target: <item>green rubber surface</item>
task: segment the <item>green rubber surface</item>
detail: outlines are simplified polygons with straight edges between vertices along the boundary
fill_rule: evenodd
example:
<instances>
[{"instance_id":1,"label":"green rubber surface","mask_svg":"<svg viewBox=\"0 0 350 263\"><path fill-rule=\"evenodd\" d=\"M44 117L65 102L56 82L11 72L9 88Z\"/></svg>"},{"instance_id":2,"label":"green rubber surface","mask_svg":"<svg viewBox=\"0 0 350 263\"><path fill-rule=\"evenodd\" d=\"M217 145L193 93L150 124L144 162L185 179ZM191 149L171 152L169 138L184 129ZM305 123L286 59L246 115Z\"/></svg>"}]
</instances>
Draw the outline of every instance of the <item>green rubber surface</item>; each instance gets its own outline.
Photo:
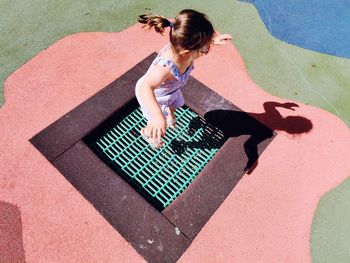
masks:
<instances>
[{"instance_id":1,"label":"green rubber surface","mask_svg":"<svg viewBox=\"0 0 350 263\"><path fill-rule=\"evenodd\" d=\"M331 262L344 263L348 263L350 260L350 247L349 243L350 235L350 225L349 221L350 215L350 180L348 179L333 190L327 193L320 201L312 224L311 233L311 248L312 258L314 263L327 263Z\"/></svg>"}]
</instances>

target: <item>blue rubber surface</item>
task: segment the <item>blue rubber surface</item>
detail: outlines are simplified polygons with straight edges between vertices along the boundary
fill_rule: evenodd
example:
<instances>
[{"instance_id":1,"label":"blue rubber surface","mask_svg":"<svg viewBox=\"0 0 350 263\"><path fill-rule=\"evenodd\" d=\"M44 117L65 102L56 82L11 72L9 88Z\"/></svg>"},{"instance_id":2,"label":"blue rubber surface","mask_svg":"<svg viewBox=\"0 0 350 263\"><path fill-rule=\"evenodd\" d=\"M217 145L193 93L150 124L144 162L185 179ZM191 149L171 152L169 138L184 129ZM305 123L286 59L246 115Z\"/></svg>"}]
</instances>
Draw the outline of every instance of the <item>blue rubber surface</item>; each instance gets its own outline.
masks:
<instances>
[{"instance_id":1,"label":"blue rubber surface","mask_svg":"<svg viewBox=\"0 0 350 263\"><path fill-rule=\"evenodd\" d=\"M294 45L315 51L341 57L350 58L350 0L257 0L242 0L242 2L248 2L254 4L258 11L267 28L272 35L281 40Z\"/></svg>"}]
</instances>

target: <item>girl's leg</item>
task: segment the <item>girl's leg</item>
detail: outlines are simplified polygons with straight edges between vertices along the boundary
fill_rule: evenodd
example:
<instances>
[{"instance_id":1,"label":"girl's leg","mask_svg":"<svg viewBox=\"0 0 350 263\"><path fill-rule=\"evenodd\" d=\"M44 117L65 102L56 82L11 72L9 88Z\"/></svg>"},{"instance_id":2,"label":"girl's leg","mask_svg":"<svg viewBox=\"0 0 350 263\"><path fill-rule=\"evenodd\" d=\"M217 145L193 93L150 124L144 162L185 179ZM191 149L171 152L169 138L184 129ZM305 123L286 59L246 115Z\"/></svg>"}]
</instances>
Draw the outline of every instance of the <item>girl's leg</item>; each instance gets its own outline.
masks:
<instances>
[{"instance_id":1,"label":"girl's leg","mask_svg":"<svg viewBox=\"0 0 350 263\"><path fill-rule=\"evenodd\" d=\"M182 93L180 89L173 93L174 98L173 99L169 105L168 110L167 122L168 126L169 127L173 129L175 128L176 124L175 110L178 108L182 107L185 103L185 101Z\"/></svg>"},{"instance_id":2,"label":"girl's leg","mask_svg":"<svg viewBox=\"0 0 350 263\"><path fill-rule=\"evenodd\" d=\"M172 129L175 129L176 125L176 121L175 112L176 108L174 107L169 107L168 106L167 111L168 114L166 119L168 127Z\"/></svg>"}]
</instances>

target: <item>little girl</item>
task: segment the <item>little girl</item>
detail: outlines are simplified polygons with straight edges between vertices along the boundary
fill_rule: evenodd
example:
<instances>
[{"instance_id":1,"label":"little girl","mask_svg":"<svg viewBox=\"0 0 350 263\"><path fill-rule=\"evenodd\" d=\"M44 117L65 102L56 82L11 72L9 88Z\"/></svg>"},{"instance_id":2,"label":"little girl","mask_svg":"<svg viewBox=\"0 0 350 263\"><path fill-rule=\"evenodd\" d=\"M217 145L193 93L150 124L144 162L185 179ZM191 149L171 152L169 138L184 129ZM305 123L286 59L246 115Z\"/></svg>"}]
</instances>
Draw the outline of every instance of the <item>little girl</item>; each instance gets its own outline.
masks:
<instances>
[{"instance_id":1,"label":"little girl","mask_svg":"<svg viewBox=\"0 0 350 263\"><path fill-rule=\"evenodd\" d=\"M149 29L154 28L158 33L163 34L166 27L170 27L169 37L170 43L163 47L144 76L138 80L135 88L136 96L144 116L147 120L147 126L141 129L141 136L156 149L161 147L165 144L161 139L165 134L167 127L175 129L176 121L174 113L176 109L184 105L184 99L181 91L185 85L193 68L194 60L209 52L211 44L225 44L226 40L231 39L231 36L227 34L217 36L211 23L208 19L205 14L192 10L187 9L180 12L172 23L167 18L152 14L148 14L140 15L138 21Z\"/></svg>"}]
</instances>

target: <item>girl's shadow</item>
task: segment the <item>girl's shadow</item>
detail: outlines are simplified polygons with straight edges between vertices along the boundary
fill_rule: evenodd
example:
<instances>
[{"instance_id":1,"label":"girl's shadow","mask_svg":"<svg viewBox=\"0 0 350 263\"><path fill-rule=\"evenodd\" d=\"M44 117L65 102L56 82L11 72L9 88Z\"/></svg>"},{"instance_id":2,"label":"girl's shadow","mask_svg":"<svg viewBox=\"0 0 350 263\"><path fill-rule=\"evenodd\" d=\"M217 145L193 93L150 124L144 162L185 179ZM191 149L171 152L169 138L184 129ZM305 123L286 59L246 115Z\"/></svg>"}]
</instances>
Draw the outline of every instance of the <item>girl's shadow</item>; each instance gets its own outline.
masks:
<instances>
[{"instance_id":1,"label":"girl's shadow","mask_svg":"<svg viewBox=\"0 0 350 263\"><path fill-rule=\"evenodd\" d=\"M207 123L212 124L207 127L214 126L221 130L226 138L237 137L243 135L251 135L244 143L244 151L248 160L244 169L249 174L254 170L258 163L258 145L262 142L274 136L274 131L284 131L290 134L295 135L309 132L312 128L312 122L307 118L300 116L291 116L283 117L276 108L280 107L294 111L298 104L292 103L265 102L264 107L265 113L248 113L240 111L226 110L215 110L205 113L204 118ZM177 150L177 154L182 154L186 148L192 148L211 149L219 146L224 143L217 139L220 132L214 130L214 133L202 133L205 135L198 141L187 142L181 141L174 141L173 144ZM199 117L191 121L188 132L194 132L200 127L207 129L204 122Z\"/></svg>"},{"instance_id":2,"label":"girl's shadow","mask_svg":"<svg viewBox=\"0 0 350 263\"><path fill-rule=\"evenodd\" d=\"M171 148L174 152L176 154L181 156L184 153L189 149L197 149L204 150L208 153L212 150L217 150L223 145L227 138L224 134L219 128L215 127L209 123L203 118L198 116L192 119L191 120L185 132L187 139L179 138L175 140L171 141Z\"/></svg>"}]
</instances>

